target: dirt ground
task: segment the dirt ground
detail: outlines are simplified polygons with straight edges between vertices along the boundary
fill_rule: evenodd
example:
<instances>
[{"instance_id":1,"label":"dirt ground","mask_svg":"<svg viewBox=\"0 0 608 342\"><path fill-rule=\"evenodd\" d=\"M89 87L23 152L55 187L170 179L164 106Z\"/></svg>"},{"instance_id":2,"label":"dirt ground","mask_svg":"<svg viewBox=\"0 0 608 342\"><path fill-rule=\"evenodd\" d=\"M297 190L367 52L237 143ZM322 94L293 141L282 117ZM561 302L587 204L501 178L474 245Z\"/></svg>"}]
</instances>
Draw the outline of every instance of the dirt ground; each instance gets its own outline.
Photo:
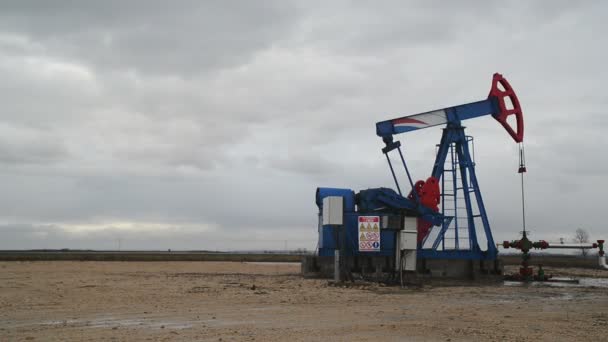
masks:
<instances>
[{"instance_id":1,"label":"dirt ground","mask_svg":"<svg viewBox=\"0 0 608 342\"><path fill-rule=\"evenodd\" d=\"M302 340L375 341L604 341L608 330L608 287L567 287L490 285L426 286L419 288L403 289L366 283L346 288L330 286L326 280L300 278L298 263L289 264L221 262L88 262L54 261L50 262L0 262L0 341L298 341ZM546 273L585 277L608 277L607 271L574 269L548 269Z\"/></svg>"}]
</instances>

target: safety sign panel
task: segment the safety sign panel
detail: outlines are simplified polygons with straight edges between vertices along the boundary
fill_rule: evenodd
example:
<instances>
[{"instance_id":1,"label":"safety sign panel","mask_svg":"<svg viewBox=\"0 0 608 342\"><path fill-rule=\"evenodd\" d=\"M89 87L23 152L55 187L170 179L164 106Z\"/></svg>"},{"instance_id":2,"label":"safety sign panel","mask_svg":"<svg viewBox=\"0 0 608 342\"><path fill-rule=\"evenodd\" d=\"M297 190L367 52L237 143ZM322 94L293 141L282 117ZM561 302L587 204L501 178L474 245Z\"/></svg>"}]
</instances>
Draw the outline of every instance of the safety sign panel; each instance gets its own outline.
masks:
<instances>
[{"instance_id":1,"label":"safety sign panel","mask_svg":"<svg viewBox=\"0 0 608 342\"><path fill-rule=\"evenodd\" d=\"M364 252L371 252L380 251L380 237L379 216L358 216L359 251Z\"/></svg>"}]
</instances>

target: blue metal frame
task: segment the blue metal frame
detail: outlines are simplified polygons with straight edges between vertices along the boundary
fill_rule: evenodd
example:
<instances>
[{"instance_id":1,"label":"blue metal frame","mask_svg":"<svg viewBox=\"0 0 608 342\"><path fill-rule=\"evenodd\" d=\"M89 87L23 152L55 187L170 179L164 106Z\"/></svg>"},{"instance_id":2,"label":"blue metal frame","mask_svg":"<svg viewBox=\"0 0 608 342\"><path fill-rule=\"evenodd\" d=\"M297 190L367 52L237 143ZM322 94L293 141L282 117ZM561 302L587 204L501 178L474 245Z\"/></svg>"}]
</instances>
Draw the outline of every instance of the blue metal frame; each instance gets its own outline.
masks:
<instances>
[{"instance_id":1,"label":"blue metal frame","mask_svg":"<svg viewBox=\"0 0 608 342\"><path fill-rule=\"evenodd\" d=\"M377 135L383 138L387 146L381 150L387 155L387 160L397 187L401 192L388 152L395 149L399 151L410 185L413 190L413 184L398 141L393 141L393 135L427 127L435 126L442 123L432 123L424 127L404 126L397 127L394 123L400 120L427 114L445 116L446 127L443 132L431 175L442 182L442 191L445 191L445 183L443 178L446 160L449 153L452 166L452 185L454 200L454 210L453 215L447 215L444 201L442 201L442 215L445 219L440 225L440 231L432 244L431 248L424 248L426 241L422 242L419 247L419 257L430 259L496 259L497 252L475 171L475 165L472 159L468 143L469 139L465 133L460 121L487 115L495 115L500 112L496 98L491 97L485 100L439 110L380 122L376 124ZM457 195L459 189L463 195L467 224L469 244L466 248L459 244L459 218ZM475 218L480 218L487 244L485 251L480 248L475 223ZM455 229L454 234L455 238L454 249L446 248L446 234L452 222L449 218L453 218ZM474 214L472 203L473 198L477 204L479 212ZM457 162L458 170L453 167ZM459 172L460 182L456 179Z\"/></svg>"},{"instance_id":2,"label":"blue metal frame","mask_svg":"<svg viewBox=\"0 0 608 342\"><path fill-rule=\"evenodd\" d=\"M454 250L460 251L460 255L470 253L469 259L496 259L497 252L475 171L475 164L472 160L467 137L462 126L453 124L449 124L444 130L440 146L431 175L438 179L443 179L445 168L445 163L448 153L451 155L453 165L456 156L460 174L460 185L456 175L452 176L454 203ZM428 258L444 258L454 254L453 250L445 249L445 235L449 228L449 224L444 223L431 247L423 254ZM459 246L458 225L458 217L462 214L458 213L458 189L463 194L465 205L467 224L469 245L464 247ZM487 242L487 250L483 252L479 245L475 221L477 217L481 218L481 222ZM474 199L480 212L474 214L471 195L474 194ZM442 206L442 214L447 217L445 202ZM438 249L441 243L442 248Z\"/></svg>"}]
</instances>

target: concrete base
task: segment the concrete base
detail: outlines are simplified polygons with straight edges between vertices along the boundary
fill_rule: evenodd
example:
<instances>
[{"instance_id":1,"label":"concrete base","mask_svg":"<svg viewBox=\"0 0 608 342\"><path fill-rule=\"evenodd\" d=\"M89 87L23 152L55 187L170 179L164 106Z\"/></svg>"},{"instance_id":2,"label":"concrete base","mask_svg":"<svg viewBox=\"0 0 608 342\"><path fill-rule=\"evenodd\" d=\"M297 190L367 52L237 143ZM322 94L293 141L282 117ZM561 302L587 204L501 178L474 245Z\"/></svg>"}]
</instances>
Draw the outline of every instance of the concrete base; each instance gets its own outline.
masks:
<instances>
[{"instance_id":1,"label":"concrete base","mask_svg":"<svg viewBox=\"0 0 608 342\"><path fill-rule=\"evenodd\" d=\"M394 265L393 257L342 257L344 265L345 274L342 275L343 278L352 278L352 274L355 273L367 278L372 277L381 279L387 275L393 273ZM334 273L334 257L328 256L303 256L301 263L301 272L304 277L309 277L332 278Z\"/></svg>"},{"instance_id":2,"label":"concrete base","mask_svg":"<svg viewBox=\"0 0 608 342\"><path fill-rule=\"evenodd\" d=\"M434 278L466 279L470 280L474 280L492 278L496 277L502 279L504 266L500 260L472 260L450 259L421 259L417 266L417 272L421 274L426 274Z\"/></svg>"},{"instance_id":3,"label":"concrete base","mask_svg":"<svg viewBox=\"0 0 608 342\"><path fill-rule=\"evenodd\" d=\"M483 280L501 280L503 275L503 263L499 260L469 260L447 259L419 259L417 263L417 272L408 273L408 278L427 279ZM342 275L344 279L350 279L354 273L362 278L379 281L387 279L399 280L398 273L394 271L394 260L390 257L344 257L346 274ZM302 260L301 266L302 276L307 277L332 278L334 273L334 257L305 256Z\"/></svg>"}]
</instances>

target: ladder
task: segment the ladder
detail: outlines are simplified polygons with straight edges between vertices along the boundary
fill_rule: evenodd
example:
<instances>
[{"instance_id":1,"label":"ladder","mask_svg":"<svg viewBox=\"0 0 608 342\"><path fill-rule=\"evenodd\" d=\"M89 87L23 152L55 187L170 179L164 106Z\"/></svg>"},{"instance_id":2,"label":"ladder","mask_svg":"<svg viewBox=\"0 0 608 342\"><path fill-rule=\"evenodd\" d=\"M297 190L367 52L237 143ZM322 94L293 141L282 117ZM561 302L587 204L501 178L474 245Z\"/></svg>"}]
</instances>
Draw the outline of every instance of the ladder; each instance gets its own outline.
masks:
<instances>
[{"instance_id":1,"label":"ladder","mask_svg":"<svg viewBox=\"0 0 608 342\"><path fill-rule=\"evenodd\" d=\"M470 230L475 228L471 224L470 220L482 216L476 212L470 218L467 212L465 205L464 191L462 180L463 172L468 184L472 184L466 168L460 170L460 163L456 149L456 143L451 143L449 149L448 155L442 171L441 184L441 211L444 216L453 216L454 218L446 229L442 229L441 246L441 250L469 250L472 244ZM473 137L466 135L466 140L472 153L472 160L474 165L474 148ZM475 189L469 186L468 193L474 193ZM470 200L475 201L474 196Z\"/></svg>"}]
</instances>

